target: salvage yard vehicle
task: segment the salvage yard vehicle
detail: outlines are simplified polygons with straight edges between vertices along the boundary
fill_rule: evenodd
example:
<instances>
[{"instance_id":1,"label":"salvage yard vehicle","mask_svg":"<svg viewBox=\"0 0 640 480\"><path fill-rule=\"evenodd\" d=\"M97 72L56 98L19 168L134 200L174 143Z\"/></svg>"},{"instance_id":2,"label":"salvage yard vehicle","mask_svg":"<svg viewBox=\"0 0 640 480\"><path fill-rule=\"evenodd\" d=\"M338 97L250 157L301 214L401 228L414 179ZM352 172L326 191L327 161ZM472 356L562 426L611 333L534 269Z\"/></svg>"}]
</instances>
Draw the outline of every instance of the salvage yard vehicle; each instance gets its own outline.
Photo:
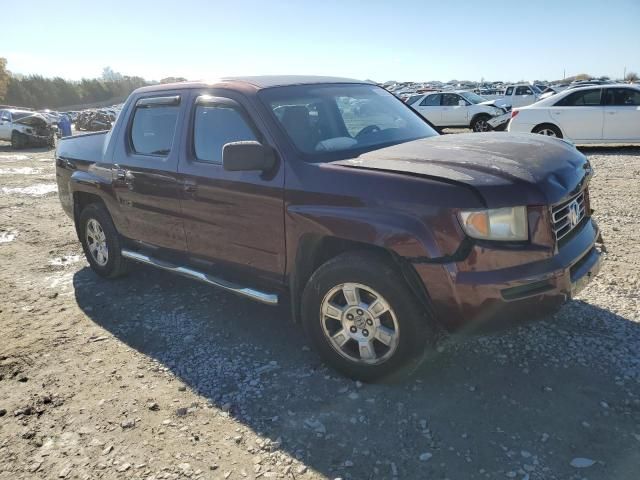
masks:
<instances>
[{"instance_id":1,"label":"salvage yard vehicle","mask_svg":"<svg viewBox=\"0 0 640 480\"><path fill-rule=\"evenodd\" d=\"M568 139L578 144L613 144L640 143L640 86L610 84L599 86L590 86L567 89L553 96L529 106L513 110L508 127L509 132L528 132Z\"/></svg>"},{"instance_id":2,"label":"salvage yard vehicle","mask_svg":"<svg viewBox=\"0 0 640 480\"><path fill-rule=\"evenodd\" d=\"M427 94L420 99L413 99L411 105L414 109L435 126L441 128L470 128L476 132L483 132L493 130L492 126L488 123L491 118L508 114L508 108L496 105L495 101L489 101L473 92L465 91L456 91L454 92L436 92ZM500 124L506 128L506 121Z\"/></svg>"},{"instance_id":3,"label":"salvage yard vehicle","mask_svg":"<svg viewBox=\"0 0 640 480\"><path fill-rule=\"evenodd\" d=\"M30 146L45 146L54 147L57 128L49 122L43 115L29 110L9 109L0 110L0 140L10 141L13 149L18 149Z\"/></svg>"},{"instance_id":4,"label":"salvage yard vehicle","mask_svg":"<svg viewBox=\"0 0 640 480\"><path fill-rule=\"evenodd\" d=\"M537 87L527 84L514 84L506 87L504 95L498 95L485 97L495 101L497 105L510 105L512 108L524 106L532 104L539 100L542 93Z\"/></svg>"},{"instance_id":5,"label":"salvage yard vehicle","mask_svg":"<svg viewBox=\"0 0 640 480\"><path fill-rule=\"evenodd\" d=\"M503 133L440 135L419 115L383 88L366 83L333 77L269 76L224 79L217 83L181 83L146 87L133 91L111 131L61 139L56 152L56 173L61 205L73 221L88 262L97 274L110 279L124 274L132 260L207 283L268 305L288 305L295 321L300 320L318 352L331 366L351 377L369 381L386 377L416 364L435 338L434 327L475 329L502 317L515 321L553 311L583 287L597 272L601 262L599 229L593 219L588 190L592 170L585 156L567 142L533 135L511 135Z\"/></svg>"}]
</instances>

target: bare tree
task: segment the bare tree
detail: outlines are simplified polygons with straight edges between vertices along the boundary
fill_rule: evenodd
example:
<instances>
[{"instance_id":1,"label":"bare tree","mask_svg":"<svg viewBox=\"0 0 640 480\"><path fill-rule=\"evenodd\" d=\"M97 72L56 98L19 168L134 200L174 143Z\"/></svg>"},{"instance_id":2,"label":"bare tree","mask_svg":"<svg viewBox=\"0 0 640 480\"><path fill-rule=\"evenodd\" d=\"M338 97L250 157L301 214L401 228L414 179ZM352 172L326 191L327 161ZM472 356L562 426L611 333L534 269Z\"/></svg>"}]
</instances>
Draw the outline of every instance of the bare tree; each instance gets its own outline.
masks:
<instances>
[{"instance_id":1,"label":"bare tree","mask_svg":"<svg viewBox=\"0 0 640 480\"><path fill-rule=\"evenodd\" d=\"M625 78L626 81L631 82L635 82L639 80L640 78L636 72L628 72Z\"/></svg>"},{"instance_id":2,"label":"bare tree","mask_svg":"<svg viewBox=\"0 0 640 480\"><path fill-rule=\"evenodd\" d=\"M6 58L0 57L0 103L4 102L6 97L7 90L10 80L10 74L6 68L7 62Z\"/></svg>"}]
</instances>

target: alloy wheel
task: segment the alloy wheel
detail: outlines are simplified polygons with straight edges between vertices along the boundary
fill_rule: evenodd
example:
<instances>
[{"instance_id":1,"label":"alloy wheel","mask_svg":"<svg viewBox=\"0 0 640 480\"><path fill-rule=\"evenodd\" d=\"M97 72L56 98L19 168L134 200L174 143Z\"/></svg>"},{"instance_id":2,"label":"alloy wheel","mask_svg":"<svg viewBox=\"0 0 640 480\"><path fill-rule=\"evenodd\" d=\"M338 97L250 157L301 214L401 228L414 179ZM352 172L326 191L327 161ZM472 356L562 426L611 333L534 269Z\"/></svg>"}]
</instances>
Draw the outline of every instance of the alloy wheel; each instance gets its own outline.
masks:
<instances>
[{"instance_id":1,"label":"alloy wheel","mask_svg":"<svg viewBox=\"0 0 640 480\"><path fill-rule=\"evenodd\" d=\"M391 357L397 349L399 341L399 326L395 312L383 296L368 286L356 283L345 283L332 288L325 296L321 304L320 319L323 332L330 345L341 355L351 361L360 364L372 365L383 363Z\"/></svg>"},{"instance_id":2,"label":"alloy wheel","mask_svg":"<svg viewBox=\"0 0 640 480\"><path fill-rule=\"evenodd\" d=\"M100 266L105 266L108 262L109 257L108 248L106 240L106 236L102 227L96 219L92 218L87 221L85 235L87 247L94 261Z\"/></svg>"}]
</instances>

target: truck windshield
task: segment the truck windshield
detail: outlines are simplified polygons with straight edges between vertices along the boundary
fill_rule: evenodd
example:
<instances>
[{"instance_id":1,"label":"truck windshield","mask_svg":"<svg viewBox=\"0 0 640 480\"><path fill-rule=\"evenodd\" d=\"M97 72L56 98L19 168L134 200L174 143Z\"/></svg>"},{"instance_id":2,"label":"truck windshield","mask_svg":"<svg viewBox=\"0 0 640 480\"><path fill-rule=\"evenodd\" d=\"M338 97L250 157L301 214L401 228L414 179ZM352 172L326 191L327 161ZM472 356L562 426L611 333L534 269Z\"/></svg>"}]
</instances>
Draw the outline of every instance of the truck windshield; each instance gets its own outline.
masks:
<instances>
[{"instance_id":1,"label":"truck windshield","mask_svg":"<svg viewBox=\"0 0 640 480\"><path fill-rule=\"evenodd\" d=\"M358 84L332 84L330 85L304 85L270 88L262 90L259 95L273 113L279 123L300 152L310 161L328 161L341 157L351 156L386 146L437 135L436 131L418 115L387 91L377 86Z\"/></svg>"}]
</instances>

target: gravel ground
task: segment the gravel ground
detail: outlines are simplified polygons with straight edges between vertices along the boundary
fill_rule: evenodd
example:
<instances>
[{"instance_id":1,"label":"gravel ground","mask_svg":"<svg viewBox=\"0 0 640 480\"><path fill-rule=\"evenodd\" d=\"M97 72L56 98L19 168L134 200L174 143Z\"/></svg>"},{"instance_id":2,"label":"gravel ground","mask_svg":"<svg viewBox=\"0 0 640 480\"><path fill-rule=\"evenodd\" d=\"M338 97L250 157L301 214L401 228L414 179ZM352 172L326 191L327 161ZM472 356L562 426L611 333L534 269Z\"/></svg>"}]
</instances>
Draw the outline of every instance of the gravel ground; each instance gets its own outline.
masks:
<instances>
[{"instance_id":1,"label":"gravel ground","mask_svg":"<svg viewBox=\"0 0 640 480\"><path fill-rule=\"evenodd\" d=\"M254 303L169 274L139 266L126 278L111 282L99 278L87 267L69 219L62 212L56 195L52 151L34 150L14 152L0 143L0 409L0 479L47 478L241 479L245 478L342 479L638 479L640 463L640 149L585 148L597 172L591 188L592 202L609 250L602 272L581 295L554 316L498 335L444 338L422 367L403 383L366 385L347 380L326 369L307 345L300 326L292 326L283 311Z\"/></svg>"}]
</instances>

